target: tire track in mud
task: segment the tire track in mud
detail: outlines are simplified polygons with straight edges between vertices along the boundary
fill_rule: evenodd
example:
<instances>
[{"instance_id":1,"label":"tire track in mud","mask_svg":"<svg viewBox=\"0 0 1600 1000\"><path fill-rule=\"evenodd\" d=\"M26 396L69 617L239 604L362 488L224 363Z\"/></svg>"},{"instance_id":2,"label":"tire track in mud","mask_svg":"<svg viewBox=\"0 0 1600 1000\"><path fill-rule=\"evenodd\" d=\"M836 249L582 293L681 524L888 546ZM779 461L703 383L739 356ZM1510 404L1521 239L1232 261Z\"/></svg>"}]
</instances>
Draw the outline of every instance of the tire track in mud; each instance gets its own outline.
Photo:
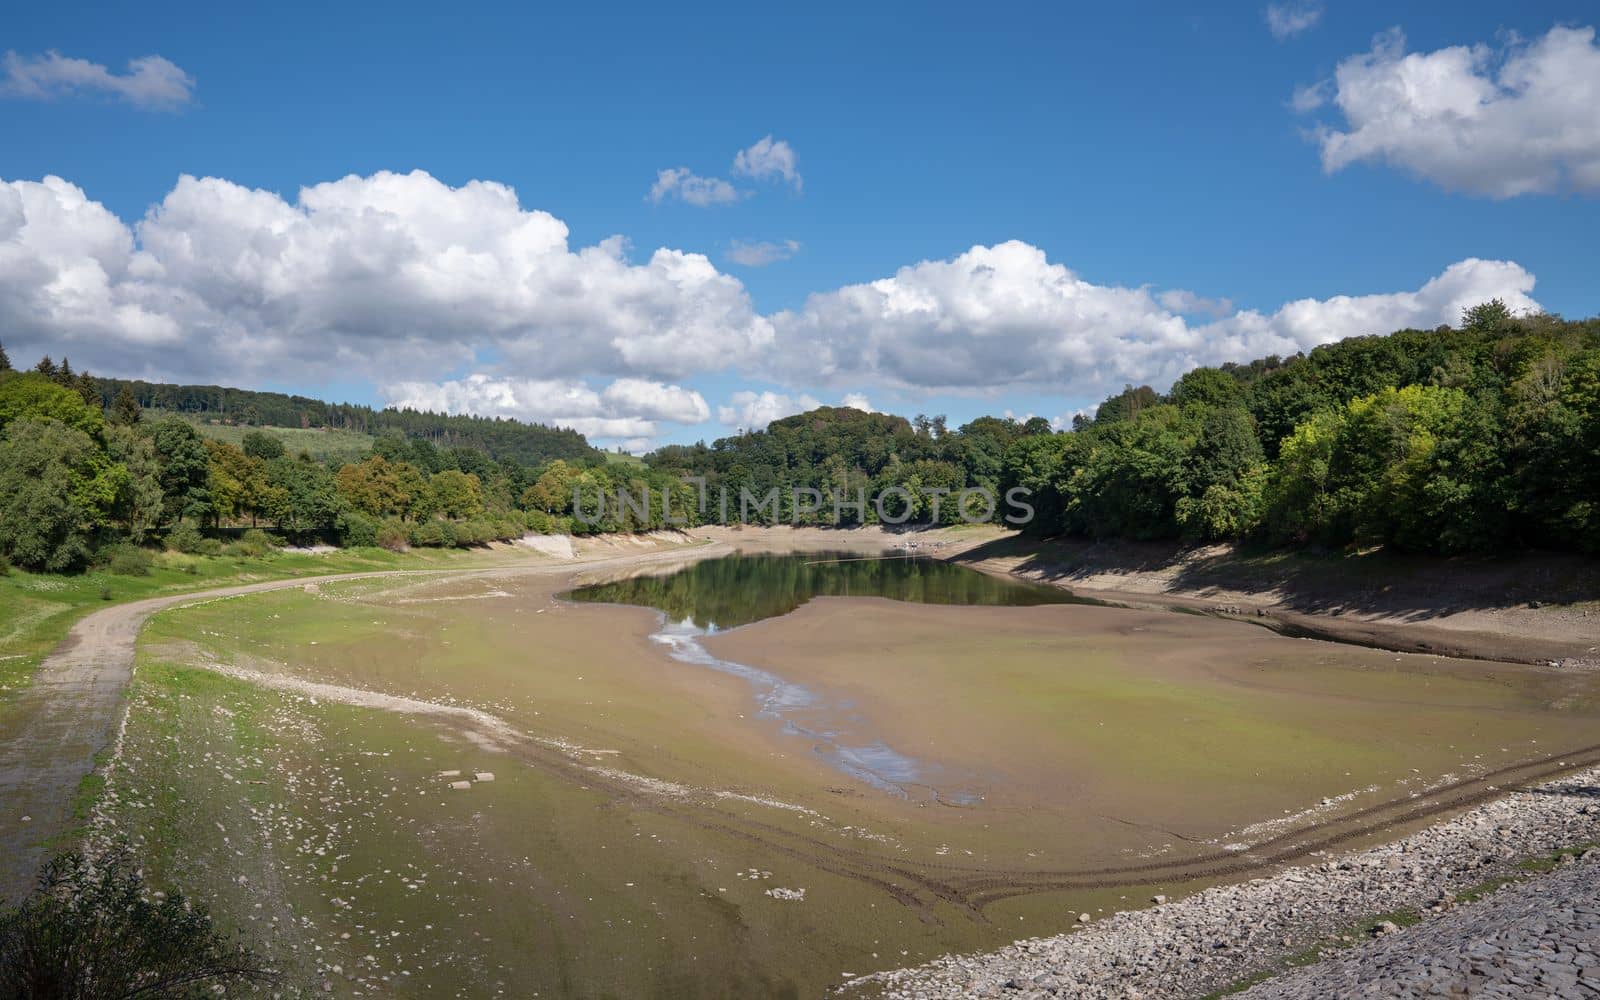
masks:
<instances>
[{"instance_id":1,"label":"tire track in mud","mask_svg":"<svg viewBox=\"0 0 1600 1000\"><path fill-rule=\"evenodd\" d=\"M1525 786L1600 764L1600 743L1517 762L1400 797L1382 801L1269 837L1238 850L1219 849L1185 858L1075 869L1030 869L908 861L744 815L736 818L714 807L721 801L790 810L819 822L832 822L816 811L747 793L690 786L584 761L606 753L527 733L484 710L435 704L387 694L201 661L195 665L251 683L426 719L459 733L470 729L487 744L558 779L597 790L630 807L666 816L697 830L747 844L830 874L868 885L916 913L923 922L940 923L938 904L946 904L982 923L989 905L1016 897L1054 891L1116 888L1236 878L1263 872L1449 812L1459 811Z\"/></svg>"},{"instance_id":2,"label":"tire track in mud","mask_svg":"<svg viewBox=\"0 0 1600 1000\"><path fill-rule=\"evenodd\" d=\"M48 851L62 838L74 836L73 795L82 777L98 771L97 757L110 746L124 709L123 694L131 677L138 633L150 615L177 606L335 582L396 578L424 581L564 574L726 554L733 549L725 542L593 556L558 562L545 558L468 567L389 569L306 575L155 596L95 610L76 619L64 640L42 660L28 686L17 691L6 715L7 729L0 734L0 812L0 903L19 899L30 890Z\"/></svg>"}]
</instances>

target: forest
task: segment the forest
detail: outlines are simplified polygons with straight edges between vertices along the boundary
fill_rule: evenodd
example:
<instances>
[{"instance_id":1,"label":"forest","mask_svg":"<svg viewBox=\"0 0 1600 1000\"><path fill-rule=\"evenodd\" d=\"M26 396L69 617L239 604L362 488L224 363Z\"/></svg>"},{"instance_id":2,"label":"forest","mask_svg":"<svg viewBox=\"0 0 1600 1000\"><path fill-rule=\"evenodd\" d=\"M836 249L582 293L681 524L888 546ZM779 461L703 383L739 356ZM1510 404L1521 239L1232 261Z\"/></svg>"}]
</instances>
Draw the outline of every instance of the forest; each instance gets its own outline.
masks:
<instances>
[{"instance_id":1,"label":"forest","mask_svg":"<svg viewBox=\"0 0 1600 1000\"><path fill-rule=\"evenodd\" d=\"M512 420L391 408L380 409L348 403L329 403L297 395L203 385L182 385L104 378L97 380L101 405L108 408L125 388L142 409L171 413L192 414L247 426L347 429L375 435L387 432L424 439L438 447L465 447L479 450L496 459L509 459L525 465L538 465L554 459L590 459L594 453L583 436L575 431Z\"/></svg>"},{"instance_id":2,"label":"forest","mask_svg":"<svg viewBox=\"0 0 1600 1000\"><path fill-rule=\"evenodd\" d=\"M0 345L0 572L13 565L36 571L67 572L96 567L137 574L148 567L148 547L158 545L193 554L217 554L228 544L255 547L286 542L324 541L353 546L468 546L540 532L630 531L660 526L661 513L615 513L590 525L570 517L571 501L555 502L554 484L575 482L610 492L689 488L638 465L614 465L577 434L505 421L476 421L419 414L417 423L379 426L370 451L357 462L317 461L304 452L292 454L269 427L248 431L239 445L203 437L192 422L173 414L149 418L130 383L99 379L46 357L29 371L16 371ZM513 445L512 455L541 441L576 441L571 460L545 457L535 465L469 445L439 445L432 434L407 434L431 420L456 428L488 428ZM162 408L182 407L181 386L150 397ZM107 406L107 384L118 387Z\"/></svg>"},{"instance_id":3,"label":"forest","mask_svg":"<svg viewBox=\"0 0 1600 1000\"><path fill-rule=\"evenodd\" d=\"M708 444L664 446L637 463L611 462L577 434L509 421L334 406L285 395L97 379L45 358L29 372L14 371L0 347L0 559L32 570L70 571L120 558L132 566L151 543L204 552L226 535L270 526L281 538L389 547L470 545L537 532L625 532L717 520L716 504L701 508L699 476L708 494L779 496L758 518L766 522L835 524L835 509L795 510L795 489L853 498L899 487L912 505L896 514L918 524L1000 516L960 505L961 490L1025 491L1035 515L1020 529L1033 535L1194 542L1241 540L1274 546L1373 547L1443 555L1531 548L1600 550L1600 321L1513 315L1498 301L1467 309L1459 326L1352 338L1300 354L1190 370L1166 392L1130 385L1060 432L1045 420L980 417L953 429L942 416L903 417L827 406ZM356 427L377 434L369 454L349 463L290 454L269 427L248 432L240 446L204 438L180 416L147 419L145 411L196 412L196 408L250 421ZM839 524L873 523L880 515L871 504L842 507ZM649 500L637 506L597 502L620 491Z\"/></svg>"},{"instance_id":4,"label":"forest","mask_svg":"<svg viewBox=\"0 0 1600 1000\"><path fill-rule=\"evenodd\" d=\"M767 429L702 445L662 448L646 459L652 468L705 476L711 485L762 492L776 486L786 506L794 487L869 493L900 485L913 493L978 486L1000 497L1015 486L1029 490L1036 514L1023 530L1036 535L1204 542L1240 538L1271 545L1386 546L1403 551L1451 554L1535 547L1600 551L1600 318L1569 322L1550 315L1517 317L1498 301L1466 309L1459 326L1351 338L1301 354L1191 370L1166 392L1130 385L1059 434L1045 421L981 417L952 430L941 417L913 419L827 408L773 422ZM960 513L947 501L940 520L957 521ZM917 518L931 517L933 504L923 500Z\"/></svg>"}]
</instances>

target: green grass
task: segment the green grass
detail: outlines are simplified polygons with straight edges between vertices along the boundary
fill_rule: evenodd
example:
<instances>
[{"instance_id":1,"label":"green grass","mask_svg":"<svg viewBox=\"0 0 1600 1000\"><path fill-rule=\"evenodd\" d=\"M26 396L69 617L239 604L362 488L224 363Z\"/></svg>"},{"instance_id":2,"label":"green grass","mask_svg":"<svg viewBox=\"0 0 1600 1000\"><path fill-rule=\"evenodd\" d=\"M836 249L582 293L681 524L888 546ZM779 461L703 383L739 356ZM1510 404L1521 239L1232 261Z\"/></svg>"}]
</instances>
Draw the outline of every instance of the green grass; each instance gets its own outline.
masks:
<instances>
[{"instance_id":1,"label":"green grass","mask_svg":"<svg viewBox=\"0 0 1600 1000\"><path fill-rule=\"evenodd\" d=\"M1216 1000L1241 993L1286 971L1313 965L1323 960L1326 952L1346 949L1370 938L1372 929L1386 920L1403 929L1420 923L1423 919L1420 913L1410 908L1380 913L1329 936L1306 948L1280 960L1271 967L1257 971L1201 998L1201 1000Z\"/></svg>"},{"instance_id":2,"label":"green grass","mask_svg":"<svg viewBox=\"0 0 1600 1000\"><path fill-rule=\"evenodd\" d=\"M375 547L322 554L307 554L276 551L254 557L236 555L190 556L169 552L156 553L148 576L120 576L101 569L77 574L37 574L15 569L0 578L0 721L9 697L28 684L42 658L64 639L72 624L91 611L116 603L252 582L332 573L421 568L446 568L486 562L483 554L456 550L417 550L399 555Z\"/></svg>"},{"instance_id":3,"label":"green grass","mask_svg":"<svg viewBox=\"0 0 1600 1000\"><path fill-rule=\"evenodd\" d=\"M313 428L298 428L267 426L257 427L219 423L202 414L171 414L153 410L146 411L145 420L155 420L170 415L176 415L192 424L202 436L235 445L240 446L245 435L252 431L262 431L282 441L288 454L292 456L304 451L319 461L330 458L348 461L360 460L370 451L374 439L372 435L352 430Z\"/></svg>"}]
</instances>

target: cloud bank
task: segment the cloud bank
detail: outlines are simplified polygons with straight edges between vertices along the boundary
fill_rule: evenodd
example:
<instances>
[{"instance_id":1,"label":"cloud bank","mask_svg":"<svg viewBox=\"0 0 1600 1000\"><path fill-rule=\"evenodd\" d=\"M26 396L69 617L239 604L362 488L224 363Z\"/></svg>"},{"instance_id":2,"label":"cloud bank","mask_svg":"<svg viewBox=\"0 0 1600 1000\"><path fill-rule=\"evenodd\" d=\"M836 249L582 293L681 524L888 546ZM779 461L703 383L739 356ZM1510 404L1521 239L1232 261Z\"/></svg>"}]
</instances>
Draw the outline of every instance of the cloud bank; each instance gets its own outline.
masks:
<instances>
[{"instance_id":1,"label":"cloud bank","mask_svg":"<svg viewBox=\"0 0 1600 1000\"><path fill-rule=\"evenodd\" d=\"M1192 365L1291 353L1348 336L1457 322L1463 308L1497 296L1519 311L1535 311L1534 276L1515 262L1469 259L1452 264L1413 290L1299 300L1270 311L1245 310L1183 290L1095 284L1025 242L1011 241L909 265L884 278L812 294L800 308L768 315L757 312L744 285L700 254L664 247L635 262L620 236L575 249L561 219L522 205L511 187L481 180L454 187L417 172L353 176L301 189L293 199L215 178L182 177L163 200L130 226L65 179L0 182L0 331L14 360L52 353L99 372L235 384L347 382L358 372L395 404L560 423L604 439L650 439L666 424L697 425L714 411L686 379L728 371L786 387L784 392L740 392L715 409L719 422L750 427L814 404L821 391L993 394L1026 391L1082 399L1135 381L1163 387Z\"/></svg>"},{"instance_id":2,"label":"cloud bank","mask_svg":"<svg viewBox=\"0 0 1600 1000\"><path fill-rule=\"evenodd\" d=\"M1314 130L1325 171L1332 173L1359 162L1388 164L1447 189L1503 199L1527 194L1600 193L1600 51L1593 27L1557 27L1532 42L1515 41L1498 51L1483 45L1449 47L1430 52L1407 52L1405 38L1398 28L1377 36L1370 51L1340 61L1333 78L1297 89L1291 102L1302 113L1330 105L1344 117L1343 128L1325 123Z\"/></svg>"}]
</instances>

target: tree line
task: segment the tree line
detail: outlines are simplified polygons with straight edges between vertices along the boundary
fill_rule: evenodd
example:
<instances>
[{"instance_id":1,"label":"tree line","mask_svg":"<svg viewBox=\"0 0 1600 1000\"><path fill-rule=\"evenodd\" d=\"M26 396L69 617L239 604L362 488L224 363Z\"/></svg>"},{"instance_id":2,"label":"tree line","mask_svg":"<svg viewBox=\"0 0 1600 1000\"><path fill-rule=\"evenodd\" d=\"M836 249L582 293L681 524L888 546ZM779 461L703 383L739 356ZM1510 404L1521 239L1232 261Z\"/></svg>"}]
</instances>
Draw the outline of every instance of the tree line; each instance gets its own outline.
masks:
<instances>
[{"instance_id":1,"label":"tree line","mask_svg":"<svg viewBox=\"0 0 1600 1000\"><path fill-rule=\"evenodd\" d=\"M527 465L539 465L556 458L571 460L591 460L596 452L579 432L508 419L444 414L405 408L376 409L364 405L326 402L297 395L205 385L182 385L104 378L97 380L101 406L108 407L125 391L142 409L202 416L242 426L346 429L374 435L391 434L427 440L439 448L475 448L496 459L508 459Z\"/></svg>"},{"instance_id":2,"label":"tree line","mask_svg":"<svg viewBox=\"0 0 1600 1000\"><path fill-rule=\"evenodd\" d=\"M1129 386L1059 432L1042 418L981 417L952 429L941 416L913 418L827 406L709 444L660 447L640 464L613 462L592 449L532 462L387 426L359 462L315 462L263 429L247 433L241 446L205 439L181 417L147 421L133 383L100 380L45 359L31 372L13 372L0 347L0 556L31 569L83 568L117 547L176 537L183 547L204 547L198 529L269 526L290 538L320 537L351 545L468 545L532 532L635 532L723 520L719 496L777 498L754 509L758 522L874 524L882 511L855 498L895 494L894 521L953 523L988 515L961 504L963 490L1000 498L1023 489L1034 513L1021 530L1043 536L1202 541L1249 539L1272 545L1371 546L1445 554L1540 547L1600 552L1600 319L1569 321L1546 315L1518 317L1493 301L1465 311L1459 326L1352 338L1301 354L1193 369L1167 391ZM795 502L802 489L845 504Z\"/></svg>"},{"instance_id":3,"label":"tree line","mask_svg":"<svg viewBox=\"0 0 1600 1000\"><path fill-rule=\"evenodd\" d=\"M607 465L607 456L587 447L574 459L553 458L534 466L472 446L446 445L390 427L382 431L359 462L315 461L305 451L292 456L270 429L247 431L240 446L203 437L191 422L175 415L149 420L130 384L100 379L45 358L29 372L15 372L0 345L0 560L29 569L62 572L98 564L141 565L128 552L158 542L185 552L220 552L219 529L272 529L288 540L322 539L346 545L463 546L519 537L527 532L640 531L665 525L664 510L614 513L588 524L572 517L571 484L639 493L683 487L642 466ZM120 386L107 400L106 382Z\"/></svg>"},{"instance_id":4,"label":"tree line","mask_svg":"<svg viewBox=\"0 0 1600 1000\"><path fill-rule=\"evenodd\" d=\"M764 430L697 445L665 447L646 458L652 468L705 477L713 488L778 490L783 507L773 520L792 520L794 488L879 492L893 486L954 491L976 486L1001 497L1016 486L1028 490L1035 513L1022 530L1044 536L1203 541L1249 539L1272 545L1371 546L1444 554L1541 547L1600 553L1600 318L1569 322L1550 315L1516 317L1498 300L1465 310L1459 326L1351 338L1297 355L1193 369L1163 394L1148 386L1127 387L1059 433L1038 417L1024 422L987 416L950 430L943 418L904 418L828 407L777 421ZM876 520L870 508L845 512L845 523ZM920 498L914 519L930 520L933 504ZM830 524L833 510L798 517ZM939 519L957 521L958 512L946 502Z\"/></svg>"}]
</instances>

